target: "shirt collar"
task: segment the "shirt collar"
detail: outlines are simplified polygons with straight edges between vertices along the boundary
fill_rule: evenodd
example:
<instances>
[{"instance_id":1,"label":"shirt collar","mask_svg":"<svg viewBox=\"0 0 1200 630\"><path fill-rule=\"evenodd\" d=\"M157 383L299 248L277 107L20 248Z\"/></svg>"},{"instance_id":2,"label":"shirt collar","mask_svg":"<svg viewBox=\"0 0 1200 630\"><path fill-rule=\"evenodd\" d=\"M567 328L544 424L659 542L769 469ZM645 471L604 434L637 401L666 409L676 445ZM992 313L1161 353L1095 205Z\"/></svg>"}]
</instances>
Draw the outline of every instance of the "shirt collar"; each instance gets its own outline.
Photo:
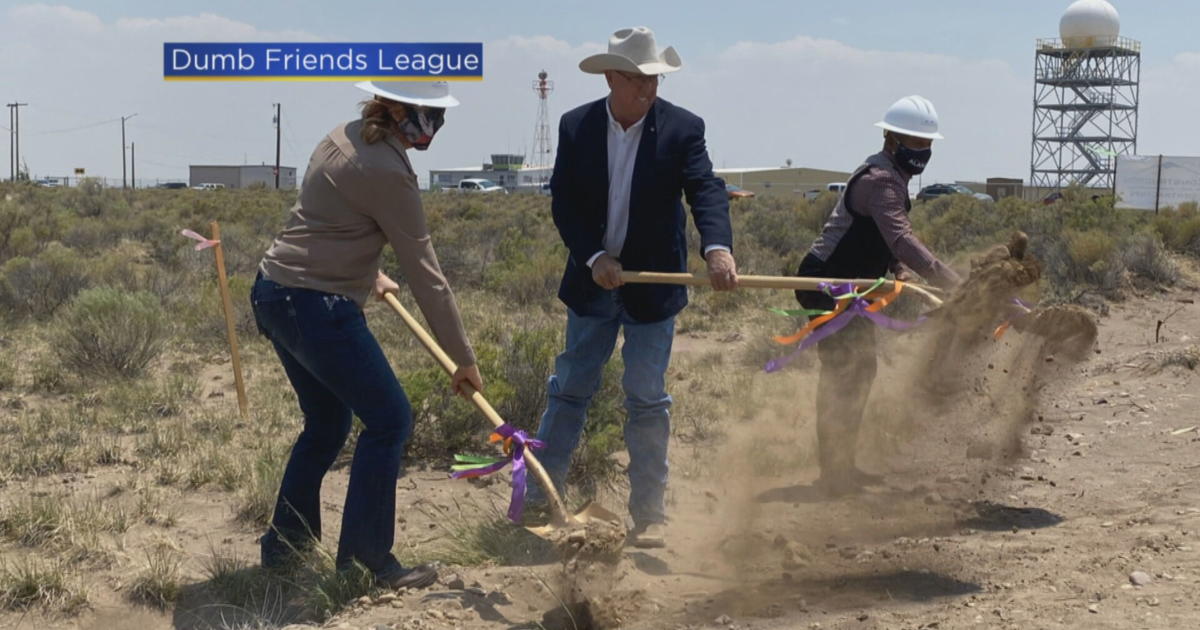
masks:
<instances>
[{"instance_id":1,"label":"shirt collar","mask_svg":"<svg viewBox=\"0 0 1200 630\"><path fill-rule=\"evenodd\" d=\"M605 99L606 112L609 122L609 128L622 133L627 133L639 128L644 122L648 113L628 128L627 130L623 128L619 122L615 120L611 111L609 98Z\"/></svg>"}]
</instances>

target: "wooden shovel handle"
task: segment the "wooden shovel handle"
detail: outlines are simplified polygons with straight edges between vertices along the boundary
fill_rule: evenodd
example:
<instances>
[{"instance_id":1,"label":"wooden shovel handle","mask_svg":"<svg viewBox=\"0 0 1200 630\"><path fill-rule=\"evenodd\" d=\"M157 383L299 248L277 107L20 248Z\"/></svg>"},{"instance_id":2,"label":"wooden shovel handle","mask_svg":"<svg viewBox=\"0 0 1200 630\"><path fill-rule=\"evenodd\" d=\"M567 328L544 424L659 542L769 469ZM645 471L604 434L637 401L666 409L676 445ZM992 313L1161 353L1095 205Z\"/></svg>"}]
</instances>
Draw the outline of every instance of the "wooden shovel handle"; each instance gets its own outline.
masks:
<instances>
[{"instance_id":1,"label":"wooden shovel handle","mask_svg":"<svg viewBox=\"0 0 1200 630\"><path fill-rule=\"evenodd\" d=\"M434 339L404 307L393 293L384 294L384 299L401 318L410 330L447 373L453 375L457 370L457 365L442 349ZM525 460L550 498L551 506L560 522L566 522L569 518L560 496L542 465L530 449L525 449L524 454ZM464 385L471 390L470 400L487 418L497 429L506 423L479 391L468 383Z\"/></svg>"},{"instance_id":2,"label":"wooden shovel handle","mask_svg":"<svg viewBox=\"0 0 1200 630\"><path fill-rule=\"evenodd\" d=\"M852 283L861 287L873 286L878 279L848 279L775 276L738 275L738 286L748 288L766 288L817 291L822 283L840 284ZM621 275L622 280L627 283L649 283L706 286L711 282L705 272L687 273L671 273L636 271L623 271ZM937 289L916 284L904 283L905 288L913 291L930 301L935 306L941 306L942 300L933 293ZM880 286L884 289L892 289L896 282L888 280Z\"/></svg>"}]
</instances>

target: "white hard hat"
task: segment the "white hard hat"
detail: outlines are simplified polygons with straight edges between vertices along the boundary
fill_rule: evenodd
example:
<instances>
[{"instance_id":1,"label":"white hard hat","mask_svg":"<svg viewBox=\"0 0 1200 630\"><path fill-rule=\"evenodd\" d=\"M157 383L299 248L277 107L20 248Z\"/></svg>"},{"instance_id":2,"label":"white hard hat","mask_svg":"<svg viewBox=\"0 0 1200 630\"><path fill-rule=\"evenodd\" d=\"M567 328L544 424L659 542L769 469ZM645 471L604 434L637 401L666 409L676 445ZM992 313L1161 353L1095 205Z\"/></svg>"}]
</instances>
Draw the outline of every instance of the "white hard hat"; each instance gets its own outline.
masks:
<instances>
[{"instance_id":1,"label":"white hard hat","mask_svg":"<svg viewBox=\"0 0 1200 630\"><path fill-rule=\"evenodd\" d=\"M355 84L356 87L375 95L395 101L420 106L443 108L459 106L459 101L450 94L449 83L445 81L363 81Z\"/></svg>"},{"instance_id":2,"label":"white hard hat","mask_svg":"<svg viewBox=\"0 0 1200 630\"><path fill-rule=\"evenodd\" d=\"M903 98L895 102L887 111L882 121L875 123L875 126L898 133L919 138L934 139L944 139L938 131L938 115L932 103L927 99L918 95L911 95Z\"/></svg>"}]
</instances>

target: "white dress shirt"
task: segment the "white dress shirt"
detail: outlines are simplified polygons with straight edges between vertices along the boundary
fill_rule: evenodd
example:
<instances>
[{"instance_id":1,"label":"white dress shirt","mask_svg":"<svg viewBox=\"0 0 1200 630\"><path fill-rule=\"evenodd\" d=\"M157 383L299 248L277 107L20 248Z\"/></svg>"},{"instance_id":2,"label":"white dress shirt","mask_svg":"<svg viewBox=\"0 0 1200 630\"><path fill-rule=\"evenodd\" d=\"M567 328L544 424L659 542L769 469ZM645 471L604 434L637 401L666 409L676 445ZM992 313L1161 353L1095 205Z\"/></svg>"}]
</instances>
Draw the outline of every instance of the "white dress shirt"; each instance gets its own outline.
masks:
<instances>
[{"instance_id":1,"label":"white dress shirt","mask_svg":"<svg viewBox=\"0 0 1200 630\"><path fill-rule=\"evenodd\" d=\"M620 258L627 232L629 221L629 207L634 169L645 120L645 115L626 130L613 116L610 107L606 100L606 111L608 118L607 142L608 180L607 226L602 243L604 249L595 253L587 262L589 269L599 256L606 253L615 258ZM724 245L710 245L703 250L705 255L715 249L730 250Z\"/></svg>"}]
</instances>

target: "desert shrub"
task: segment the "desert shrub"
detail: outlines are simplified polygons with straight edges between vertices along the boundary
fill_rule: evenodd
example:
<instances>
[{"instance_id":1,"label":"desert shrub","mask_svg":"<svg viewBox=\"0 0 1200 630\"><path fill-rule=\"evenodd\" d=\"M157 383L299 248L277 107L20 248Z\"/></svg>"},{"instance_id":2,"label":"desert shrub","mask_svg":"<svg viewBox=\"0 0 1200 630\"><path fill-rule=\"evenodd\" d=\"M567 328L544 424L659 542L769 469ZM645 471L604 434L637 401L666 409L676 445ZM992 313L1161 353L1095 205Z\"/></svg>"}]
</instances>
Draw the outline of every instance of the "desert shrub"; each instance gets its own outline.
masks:
<instances>
[{"instance_id":1,"label":"desert shrub","mask_svg":"<svg viewBox=\"0 0 1200 630\"><path fill-rule=\"evenodd\" d=\"M83 291L63 312L56 322L52 334L54 351L64 366L84 374L134 376L141 374L161 352L170 332L170 324L157 298L146 292L127 293L110 287L101 287Z\"/></svg>"},{"instance_id":2,"label":"desert shrub","mask_svg":"<svg viewBox=\"0 0 1200 630\"><path fill-rule=\"evenodd\" d=\"M222 302L214 271L209 267L205 271L185 272L183 276L192 278L194 283L200 284L200 289L184 295L173 305L173 309L189 333L189 339L199 344L211 346L227 346L227 330ZM239 339L250 339L257 335L257 328L249 298L253 280L251 276L231 275L227 280L233 312L234 326Z\"/></svg>"},{"instance_id":3,"label":"desert shrub","mask_svg":"<svg viewBox=\"0 0 1200 630\"><path fill-rule=\"evenodd\" d=\"M561 350L562 330L556 326L520 328L493 341L475 340L478 365L487 379L485 396L507 422L534 435L546 405L546 388L555 357ZM409 449L410 455L417 459L447 461L454 453L488 453L486 438L492 427L472 405L449 392L447 375L439 368L430 366L402 371L399 376L412 404L415 422ZM608 456L623 448L624 396L620 383L623 363L617 351L604 368L601 384L589 407L587 424L570 471L570 481L585 493L592 493L598 484L610 478L615 469Z\"/></svg>"},{"instance_id":4,"label":"desert shrub","mask_svg":"<svg viewBox=\"0 0 1200 630\"><path fill-rule=\"evenodd\" d=\"M968 195L946 195L918 205L911 212L912 219L924 243L939 255L944 256L962 251L975 249L1004 241L1015 217L1011 202L1003 206L987 203Z\"/></svg>"},{"instance_id":5,"label":"desert shrub","mask_svg":"<svg viewBox=\"0 0 1200 630\"><path fill-rule=\"evenodd\" d=\"M1104 231L1092 229L1084 231L1068 230L1058 239L1042 243L1039 257L1043 262L1044 272L1051 285L1066 291L1079 284L1091 285L1108 291L1116 288L1122 268L1118 240Z\"/></svg>"},{"instance_id":6,"label":"desert shrub","mask_svg":"<svg viewBox=\"0 0 1200 630\"><path fill-rule=\"evenodd\" d=\"M11 259L0 268L0 305L8 312L18 316L39 319L48 317L88 285L87 268L82 257L72 250L58 243L51 243L47 248L33 258L19 257Z\"/></svg>"},{"instance_id":7,"label":"desert shrub","mask_svg":"<svg viewBox=\"0 0 1200 630\"><path fill-rule=\"evenodd\" d=\"M56 355L39 355L28 362L29 386L32 391L49 394L65 393L68 389L68 377Z\"/></svg>"},{"instance_id":8,"label":"desert shrub","mask_svg":"<svg viewBox=\"0 0 1200 630\"><path fill-rule=\"evenodd\" d=\"M546 326L521 329L511 332L509 337L501 341L500 348L502 353L499 367L501 376L510 387L510 393L499 403L498 410L504 418L535 430L546 403L547 382L554 369L554 360L563 347L563 327Z\"/></svg>"},{"instance_id":9,"label":"desert shrub","mask_svg":"<svg viewBox=\"0 0 1200 630\"><path fill-rule=\"evenodd\" d=\"M1200 208L1195 202L1183 203L1176 209L1166 209L1154 216L1151 226L1166 246L1172 250L1193 255L1200 255Z\"/></svg>"},{"instance_id":10,"label":"desert shrub","mask_svg":"<svg viewBox=\"0 0 1200 630\"><path fill-rule=\"evenodd\" d=\"M19 562L0 562L0 608L7 610L24 610L35 607L50 611L73 615L87 608L89 604L86 591L68 576L68 564L63 562L44 562L28 558Z\"/></svg>"},{"instance_id":11,"label":"desert shrub","mask_svg":"<svg viewBox=\"0 0 1200 630\"><path fill-rule=\"evenodd\" d=\"M497 260L487 267L484 275L486 288L509 300L522 304L548 303L548 299L556 294L566 256L565 249L557 245L557 241L548 242L544 239L539 239L532 233L511 227L497 245Z\"/></svg>"},{"instance_id":12,"label":"desert shrub","mask_svg":"<svg viewBox=\"0 0 1200 630\"><path fill-rule=\"evenodd\" d=\"M0 354L0 391L10 391L14 389L18 382L18 374L15 360L12 353L4 352Z\"/></svg>"},{"instance_id":13,"label":"desert shrub","mask_svg":"<svg viewBox=\"0 0 1200 630\"><path fill-rule=\"evenodd\" d=\"M1178 281L1181 274L1179 267L1170 257L1160 237L1154 233L1143 232L1135 234L1121 253L1124 266L1132 273L1155 282L1166 285L1172 285Z\"/></svg>"},{"instance_id":14,"label":"desert shrub","mask_svg":"<svg viewBox=\"0 0 1200 630\"><path fill-rule=\"evenodd\" d=\"M133 579L128 588L128 596L134 602L161 609L165 608L177 600L182 592L180 569L182 564L180 554L168 546L161 544L146 552L146 565Z\"/></svg>"},{"instance_id":15,"label":"desert shrub","mask_svg":"<svg viewBox=\"0 0 1200 630\"><path fill-rule=\"evenodd\" d=\"M272 242L274 232L254 233L242 224L231 223L221 226L221 239L226 272L231 275L242 275L252 277L256 274L257 267L264 254Z\"/></svg>"},{"instance_id":16,"label":"desert shrub","mask_svg":"<svg viewBox=\"0 0 1200 630\"><path fill-rule=\"evenodd\" d=\"M102 182L92 178L85 178L71 190L71 197L70 204L78 215L84 217L98 217L105 214L105 210L113 205L114 201L107 193L103 186Z\"/></svg>"},{"instance_id":17,"label":"desert shrub","mask_svg":"<svg viewBox=\"0 0 1200 630\"><path fill-rule=\"evenodd\" d=\"M64 244L82 253L89 255L104 251L120 240L125 229L123 224L113 221L106 221L95 218L87 218L73 221L65 230L62 239Z\"/></svg>"},{"instance_id":18,"label":"desert shrub","mask_svg":"<svg viewBox=\"0 0 1200 630\"><path fill-rule=\"evenodd\" d=\"M744 235L778 255L783 256L797 249L807 249L822 225L816 225L812 215L817 214L806 200L797 201L785 198L763 197L740 201L734 213L735 223L735 241L740 240L738 237ZM735 247L740 250L740 246L735 242Z\"/></svg>"}]
</instances>

